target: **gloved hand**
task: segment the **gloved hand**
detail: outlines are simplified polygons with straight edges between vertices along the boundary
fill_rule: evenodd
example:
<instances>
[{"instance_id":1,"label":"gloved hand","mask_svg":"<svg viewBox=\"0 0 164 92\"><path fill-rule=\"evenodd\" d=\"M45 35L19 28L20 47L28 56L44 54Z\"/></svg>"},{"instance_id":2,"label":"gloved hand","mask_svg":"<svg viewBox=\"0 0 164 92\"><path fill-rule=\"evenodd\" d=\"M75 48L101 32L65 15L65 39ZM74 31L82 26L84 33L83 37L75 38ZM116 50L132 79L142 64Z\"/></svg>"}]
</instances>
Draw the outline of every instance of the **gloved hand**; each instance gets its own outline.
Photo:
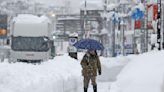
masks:
<instances>
[{"instance_id":1,"label":"gloved hand","mask_svg":"<svg viewBox=\"0 0 164 92\"><path fill-rule=\"evenodd\" d=\"M99 75L101 75L101 70L98 71Z\"/></svg>"}]
</instances>

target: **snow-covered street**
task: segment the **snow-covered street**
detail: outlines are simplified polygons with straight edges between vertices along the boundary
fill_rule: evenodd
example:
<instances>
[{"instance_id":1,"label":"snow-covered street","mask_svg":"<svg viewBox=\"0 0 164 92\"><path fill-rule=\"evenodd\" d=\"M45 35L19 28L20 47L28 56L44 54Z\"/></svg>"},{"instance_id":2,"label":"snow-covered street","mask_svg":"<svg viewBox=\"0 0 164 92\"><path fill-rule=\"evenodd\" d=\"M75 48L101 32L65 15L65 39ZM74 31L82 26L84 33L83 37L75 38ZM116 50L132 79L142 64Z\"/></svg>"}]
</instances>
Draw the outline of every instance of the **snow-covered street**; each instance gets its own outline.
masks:
<instances>
[{"instance_id":1,"label":"snow-covered street","mask_svg":"<svg viewBox=\"0 0 164 92\"><path fill-rule=\"evenodd\" d=\"M0 64L1 69L0 70L0 92L83 92L83 78L81 75L81 70L80 61L83 55L81 52L79 55L79 59L78 61L74 59L70 58L66 53L64 56L58 56L53 59L46 62L41 63L40 65L36 65L23 63L7 63L6 61L1 63ZM164 84L163 83L164 79L163 75L164 73L163 68L164 64L162 58L164 54L164 51L159 52L157 51L151 51L153 52L146 53L142 55L137 55L127 56L125 57L121 56L114 58L107 58L101 57L100 59L102 63L102 75L97 77L98 91L99 92L139 92L144 92L149 90L149 92L163 92L163 88ZM89 92L93 91L92 85L90 83L89 88Z\"/></svg>"}]
</instances>

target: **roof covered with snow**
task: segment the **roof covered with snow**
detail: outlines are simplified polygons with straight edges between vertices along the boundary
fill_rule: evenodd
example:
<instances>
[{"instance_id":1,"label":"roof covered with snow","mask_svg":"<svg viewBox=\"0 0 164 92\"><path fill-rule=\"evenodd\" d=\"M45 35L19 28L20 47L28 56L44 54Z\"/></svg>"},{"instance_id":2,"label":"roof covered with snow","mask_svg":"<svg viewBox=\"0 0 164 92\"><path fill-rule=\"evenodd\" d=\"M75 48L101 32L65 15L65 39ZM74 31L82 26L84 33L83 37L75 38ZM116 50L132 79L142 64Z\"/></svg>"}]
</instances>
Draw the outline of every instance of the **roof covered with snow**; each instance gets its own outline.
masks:
<instances>
[{"instance_id":1,"label":"roof covered with snow","mask_svg":"<svg viewBox=\"0 0 164 92\"><path fill-rule=\"evenodd\" d=\"M102 10L103 8L103 2L100 0L90 0L85 2L85 0L84 0L79 4L81 5L81 9L94 10ZM85 6L86 4L86 8Z\"/></svg>"},{"instance_id":2,"label":"roof covered with snow","mask_svg":"<svg viewBox=\"0 0 164 92\"><path fill-rule=\"evenodd\" d=\"M20 14L12 20L17 23L42 23L47 22L48 23L49 22L50 24L50 21L48 17L44 16L39 17L31 14Z\"/></svg>"}]
</instances>

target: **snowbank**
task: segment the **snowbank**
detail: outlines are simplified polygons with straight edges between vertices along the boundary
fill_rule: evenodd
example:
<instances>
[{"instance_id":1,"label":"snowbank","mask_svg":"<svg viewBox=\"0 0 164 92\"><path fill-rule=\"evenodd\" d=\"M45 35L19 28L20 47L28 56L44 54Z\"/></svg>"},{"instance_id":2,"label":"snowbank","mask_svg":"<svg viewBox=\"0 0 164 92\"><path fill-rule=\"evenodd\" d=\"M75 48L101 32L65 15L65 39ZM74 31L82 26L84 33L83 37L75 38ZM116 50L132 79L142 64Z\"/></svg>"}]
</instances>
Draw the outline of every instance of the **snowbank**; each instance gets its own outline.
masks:
<instances>
[{"instance_id":1,"label":"snowbank","mask_svg":"<svg viewBox=\"0 0 164 92\"><path fill-rule=\"evenodd\" d=\"M98 80L104 82L109 82L116 81L116 79L118 75L124 66L128 64L132 59L133 58L137 56L129 55L131 56L122 57L124 56L119 56L115 58L106 58L102 57L100 58L102 66L102 75L100 76L98 76Z\"/></svg>"},{"instance_id":2,"label":"snowbank","mask_svg":"<svg viewBox=\"0 0 164 92\"><path fill-rule=\"evenodd\" d=\"M66 53L64 56L58 56L53 59L43 63L39 65L35 65L23 63L16 63L10 64L5 62L1 63L0 64L1 69L0 70L0 92L81 92L83 88L83 79L81 75L81 70L80 61L85 53L79 53L78 56L79 56L79 60L78 61L74 59L70 58ZM105 58L101 57L100 59L102 64L102 75L98 77L99 82L100 81L110 81L116 79L116 77L118 73L123 66L127 64L127 62L133 57L125 57L109 58Z\"/></svg>"},{"instance_id":3,"label":"snowbank","mask_svg":"<svg viewBox=\"0 0 164 92\"><path fill-rule=\"evenodd\" d=\"M113 83L111 87L111 91L109 92L164 92L164 90L162 91L161 91L164 86L164 83L162 85L162 82L164 82L164 65L163 59L164 53L164 51L159 52L157 51L153 51L142 55L140 55L132 60L121 72L117 78L117 81Z\"/></svg>"},{"instance_id":4,"label":"snowbank","mask_svg":"<svg viewBox=\"0 0 164 92\"><path fill-rule=\"evenodd\" d=\"M65 56L59 57L57 57L53 60L43 63L40 65L34 65L22 63L8 64L10 63L0 63L0 68L1 66L0 73L0 92L76 92L78 88L79 85L76 84L81 84L81 72L81 68L79 64L80 63L75 60L70 58L66 55Z\"/></svg>"}]
</instances>

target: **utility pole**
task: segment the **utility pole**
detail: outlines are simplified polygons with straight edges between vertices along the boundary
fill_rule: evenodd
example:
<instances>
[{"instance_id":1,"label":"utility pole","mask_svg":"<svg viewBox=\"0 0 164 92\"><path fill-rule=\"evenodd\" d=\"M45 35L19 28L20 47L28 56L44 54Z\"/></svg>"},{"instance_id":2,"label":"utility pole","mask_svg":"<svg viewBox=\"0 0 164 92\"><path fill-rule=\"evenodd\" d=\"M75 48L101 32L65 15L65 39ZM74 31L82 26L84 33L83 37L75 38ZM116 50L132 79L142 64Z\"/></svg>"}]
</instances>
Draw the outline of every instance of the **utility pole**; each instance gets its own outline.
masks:
<instances>
[{"instance_id":1,"label":"utility pole","mask_svg":"<svg viewBox=\"0 0 164 92\"><path fill-rule=\"evenodd\" d=\"M140 36L141 49L141 53L144 53L146 49L145 50L146 46L146 42L145 44L146 40L145 37L146 37L145 33L146 35L146 30L144 26L144 21L146 20L142 20L141 35Z\"/></svg>"},{"instance_id":2,"label":"utility pole","mask_svg":"<svg viewBox=\"0 0 164 92\"><path fill-rule=\"evenodd\" d=\"M115 28L116 24L117 23L113 22L113 26L112 29L113 27L112 34L112 57L115 57Z\"/></svg>"},{"instance_id":3,"label":"utility pole","mask_svg":"<svg viewBox=\"0 0 164 92\"><path fill-rule=\"evenodd\" d=\"M121 33L120 31L121 35L120 33L121 39L121 53L124 57L125 55L125 27L126 25L123 18L122 19L120 23L121 27L121 31L120 29Z\"/></svg>"},{"instance_id":4,"label":"utility pole","mask_svg":"<svg viewBox=\"0 0 164 92\"><path fill-rule=\"evenodd\" d=\"M87 23L87 1L85 0L85 4L84 13L84 38L87 38L87 29L86 31Z\"/></svg>"},{"instance_id":5,"label":"utility pole","mask_svg":"<svg viewBox=\"0 0 164 92\"><path fill-rule=\"evenodd\" d=\"M158 19L157 24L157 40L158 46L159 44L158 50L161 50L161 0L158 0L157 2L158 8L158 12L157 21Z\"/></svg>"},{"instance_id":6,"label":"utility pole","mask_svg":"<svg viewBox=\"0 0 164 92\"><path fill-rule=\"evenodd\" d=\"M112 30L112 57L115 57L116 56L115 52L116 54L116 51L115 48L116 50L115 46L116 48L115 43L116 39L114 38L116 37L115 34L116 34L115 31L116 23L117 21L116 16L117 18L116 13L116 9L112 10L114 11L114 13L112 17L113 17L113 21L112 19L113 23Z\"/></svg>"},{"instance_id":7,"label":"utility pole","mask_svg":"<svg viewBox=\"0 0 164 92\"><path fill-rule=\"evenodd\" d=\"M162 31L163 37L163 41L162 46L164 50L164 5L162 4L161 8L162 6L162 24L163 28L162 26L163 33Z\"/></svg>"},{"instance_id":8,"label":"utility pole","mask_svg":"<svg viewBox=\"0 0 164 92\"><path fill-rule=\"evenodd\" d=\"M107 0L104 0L104 15L105 13L104 20L104 28L107 28L107 19L106 15L107 13Z\"/></svg>"},{"instance_id":9,"label":"utility pole","mask_svg":"<svg viewBox=\"0 0 164 92\"><path fill-rule=\"evenodd\" d=\"M144 5L146 6L145 13L145 24L144 22L145 26L144 24L145 28L146 34L145 38L146 36L145 45L145 52L148 52L148 46L149 36L149 32L147 31L149 31L147 26L148 22L148 8L146 4Z\"/></svg>"},{"instance_id":10,"label":"utility pole","mask_svg":"<svg viewBox=\"0 0 164 92\"><path fill-rule=\"evenodd\" d=\"M107 0L104 0L104 4L103 8L104 6L104 11L103 11L105 16L103 18L103 30L107 30L107 15L106 17L107 13ZM105 48L102 52L103 55L107 56L107 52L106 54L107 50L106 48L107 48L106 45L107 43L106 42L107 38L106 40L107 34L102 34L101 37L101 41L102 43L105 47ZM105 52L105 53L104 54L104 52Z\"/></svg>"},{"instance_id":11,"label":"utility pole","mask_svg":"<svg viewBox=\"0 0 164 92\"><path fill-rule=\"evenodd\" d=\"M120 24L121 28L120 32L121 42L121 53L124 57L125 55L125 26L126 26L125 22L125 18L123 17L122 16ZM121 9L122 7L121 13L124 14L127 12L125 11L126 9L126 5L129 5L127 4L121 4Z\"/></svg>"}]
</instances>

